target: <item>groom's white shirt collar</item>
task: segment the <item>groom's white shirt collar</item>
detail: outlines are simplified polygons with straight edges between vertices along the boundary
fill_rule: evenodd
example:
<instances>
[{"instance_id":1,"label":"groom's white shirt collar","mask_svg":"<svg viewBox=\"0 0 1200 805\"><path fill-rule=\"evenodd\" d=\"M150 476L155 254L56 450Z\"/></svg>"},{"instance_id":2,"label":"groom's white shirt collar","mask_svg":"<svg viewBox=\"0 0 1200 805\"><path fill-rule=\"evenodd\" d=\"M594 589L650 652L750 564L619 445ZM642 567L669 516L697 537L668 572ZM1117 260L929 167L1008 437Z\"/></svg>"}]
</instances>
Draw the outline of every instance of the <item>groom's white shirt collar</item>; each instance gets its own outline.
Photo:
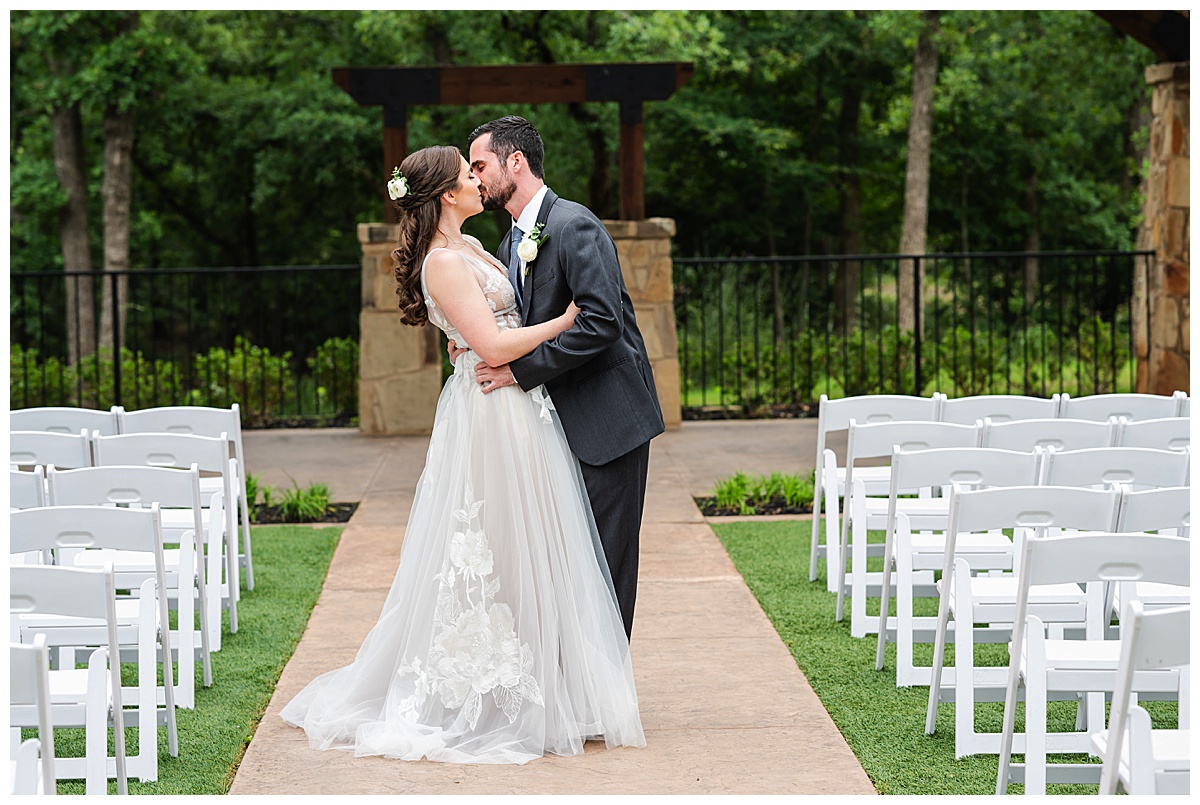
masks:
<instances>
[{"instance_id":1,"label":"groom's white shirt collar","mask_svg":"<svg viewBox=\"0 0 1200 805\"><path fill-rule=\"evenodd\" d=\"M547 185L543 185L535 194L525 207L518 218L512 223L524 233L529 233L537 222L537 216L541 206L543 198L549 189Z\"/></svg>"}]
</instances>

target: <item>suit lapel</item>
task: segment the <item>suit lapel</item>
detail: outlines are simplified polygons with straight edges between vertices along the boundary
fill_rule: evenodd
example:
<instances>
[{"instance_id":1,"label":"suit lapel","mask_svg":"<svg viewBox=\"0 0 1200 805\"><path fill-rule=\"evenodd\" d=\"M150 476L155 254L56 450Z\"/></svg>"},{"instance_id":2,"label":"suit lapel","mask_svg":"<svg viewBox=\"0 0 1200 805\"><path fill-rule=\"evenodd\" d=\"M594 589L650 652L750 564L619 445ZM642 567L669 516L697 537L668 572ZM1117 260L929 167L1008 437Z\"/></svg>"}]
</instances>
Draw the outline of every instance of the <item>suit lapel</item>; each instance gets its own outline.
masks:
<instances>
[{"instance_id":1,"label":"suit lapel","mask_svg":"<svg viewBox=\"0 0 1200 805\"><path fill-rule=\"evenodd\" d=\"M537 230L543 234L546 230L546 225L550 211L559 198L551 189L547 188L547 191L540 206L535 226L541 227ZM522 295L523 302L522 307L522 326L526 325L531 308L535 284L527 275ZM539 258L534 260L532 265L527 267L527 271L536 272Z\"/></svg>"}]
</instances>

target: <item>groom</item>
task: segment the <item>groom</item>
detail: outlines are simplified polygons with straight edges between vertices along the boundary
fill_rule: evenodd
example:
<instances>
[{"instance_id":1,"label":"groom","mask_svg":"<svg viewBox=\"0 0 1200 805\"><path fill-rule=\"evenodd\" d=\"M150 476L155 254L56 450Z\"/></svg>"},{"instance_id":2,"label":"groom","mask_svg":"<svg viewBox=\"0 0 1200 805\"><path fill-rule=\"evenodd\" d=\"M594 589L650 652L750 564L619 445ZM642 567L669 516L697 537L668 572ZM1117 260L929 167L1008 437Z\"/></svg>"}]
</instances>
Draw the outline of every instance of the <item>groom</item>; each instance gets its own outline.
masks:
<instances>
[{"instance_id":1,"label":"groom","mask_svg":"<svg viewBox=\"0 0 1200 805\"><path fill-rule=\"evenodd\" d=\"M526 392L544 383L560 416L569 446L579 460L627 635L631 633L637 582L639 533L644 504L650 440L665 429L646 350L621 273L615 243L599 219L582 205L558 197L544 182L543 143L536 129L522 117L507 116L479 126L469 137L469 162L480 185L485 210L506 209L514 222L496 255L507 264L517 295L523 325L543 322L563 313L572 298L581 310L572 328L508 365L493 367L480 363L475 372L484 393L516 383Z\"/></svg>"}]
</instances>

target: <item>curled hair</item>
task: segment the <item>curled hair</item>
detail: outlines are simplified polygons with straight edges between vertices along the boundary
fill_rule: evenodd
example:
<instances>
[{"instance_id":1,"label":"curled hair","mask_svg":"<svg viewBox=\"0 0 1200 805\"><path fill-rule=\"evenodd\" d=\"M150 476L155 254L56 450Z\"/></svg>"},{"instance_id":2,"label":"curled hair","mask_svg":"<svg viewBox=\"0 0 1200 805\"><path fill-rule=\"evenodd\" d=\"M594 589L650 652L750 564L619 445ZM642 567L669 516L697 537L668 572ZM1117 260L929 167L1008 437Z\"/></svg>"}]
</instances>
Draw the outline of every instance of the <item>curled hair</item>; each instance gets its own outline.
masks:
<instances>
[{"instance_id":1,"label":"curled hair","mask_svg":"<svg viewBox=\"0 0 1200 805\"><path fill-rule=\"evenodd\" d=\"M428 322L428 315L421 286L421 267L437 228L441 213L440 200L441 194L458 188L462 161L461 153L454 146L431 146L415 152L406 157L400 166L400 171L407 181L408 193L394 202L400 212L398 246L392 253L398 303L404 324L416 326Z\"/></svg>"},{"instance_id":2,"label":"curled hair","mask_svg":"<svg viewBox=\"0 0 1200 805\"><path fill-rule=\"evenodd\" d=\"M519 151L524 155L530 171L536 177L544 180L544 145L535 127L524 118L515 115L511 115L482 124L471 133L468 139L468 148L473 141L487 132L491 134L490 148L496 155L502 164L515 152Z\"/></svg>"}]
</instances>

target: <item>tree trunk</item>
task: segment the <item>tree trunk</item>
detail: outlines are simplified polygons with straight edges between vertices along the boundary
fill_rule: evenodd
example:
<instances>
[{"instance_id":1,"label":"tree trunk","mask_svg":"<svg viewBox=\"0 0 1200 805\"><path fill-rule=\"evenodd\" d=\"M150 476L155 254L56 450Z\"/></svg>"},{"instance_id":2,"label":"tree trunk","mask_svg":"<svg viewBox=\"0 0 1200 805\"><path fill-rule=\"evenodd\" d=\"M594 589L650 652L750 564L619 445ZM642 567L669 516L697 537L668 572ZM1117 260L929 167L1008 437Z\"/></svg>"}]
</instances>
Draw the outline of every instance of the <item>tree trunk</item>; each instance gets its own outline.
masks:
<instances>
[{"instance_id":1,"label":"tree trunk","mask_svg":"<svg viewBox=\"0 0 1200 805\"><path fill-rule=\"evenodd\" d=\"M1040 235L1038 185L1038 174L1035 168L1030 174L1026 190L1026 202L1030 220L1025 246L1025 252L1037 252L1041 250ZM1031 256L1025 258L1024 271L1024 294L1026 309L1032 306L1038 295L1039 271L1039 262L1037 258Z\"/></svg>"},{"instance_id":2,"label":"tree trunk","mask_svg":"<svg viewBox=\"0 0 1200 805\"><path fill-rule=\"evenodd\" d=\"M131 157L133 133L132 110L120 112L113 108L106 110L103 127L105 140L103 189L104 272L126 272L129 268L129 241L131 194ZM116 343L124 343L128 288L128 277L122 274L117 281L117 300L112 299L113 283L107 276L103 284L103 303L101 307L100 346L114 348L114 318L117 326Z\"/></svg>"},{"instance_id":3,"label":"tree trunk","mask_svg":"<svg viewBox=\"0 0 1200 805\"><path fill-rule=\"evenodd\" d=\"M939 29L939 11L921 11L922 30L914 53L912 103L908 142L904 216L899 250L901 254L920 255L925 254L933 114L933 96L937 78L938 54L935 39ZM901 261L898 291L899 321L901 329L911 331L923 325L923 303L913 303L917 290L923 283L923 268L915 270L914 261Z\"/></svg>"},{"instance_id":4,"label":"tree trunk","mask_svg":"<svg viewBox=\"0 0 1200 805\"><path fill-rule=\"evenodd\" d=\"M52 114L55 170L59 183L67 195L67 201L60 213L60 236L64 268L68 272L92 270L88 240L82 125L79 104L56 109ZM92 277L66 277L67 361L73 366L81 357L94 353L96 349L94 291ZM62 63L52 59L52 68L62 69Z\"/></svg>"},{"instance_id":5,"label":"tree trunk","mask_svg":"<svg viewBox=\"0 0 1200 805\"><path fill-rule=\"evenodd\" d=\"M860 184L858 170L859 123L863 92L863 67L860 59L847 72L838 124L838 162L841 178L839 185L839 254L862 254L861 208ZM855 327L856 309L854 292L858 284L859 262L843 262L836 265L835 298L835 326L847 332Z\"/></svg>"}]
</instances>

